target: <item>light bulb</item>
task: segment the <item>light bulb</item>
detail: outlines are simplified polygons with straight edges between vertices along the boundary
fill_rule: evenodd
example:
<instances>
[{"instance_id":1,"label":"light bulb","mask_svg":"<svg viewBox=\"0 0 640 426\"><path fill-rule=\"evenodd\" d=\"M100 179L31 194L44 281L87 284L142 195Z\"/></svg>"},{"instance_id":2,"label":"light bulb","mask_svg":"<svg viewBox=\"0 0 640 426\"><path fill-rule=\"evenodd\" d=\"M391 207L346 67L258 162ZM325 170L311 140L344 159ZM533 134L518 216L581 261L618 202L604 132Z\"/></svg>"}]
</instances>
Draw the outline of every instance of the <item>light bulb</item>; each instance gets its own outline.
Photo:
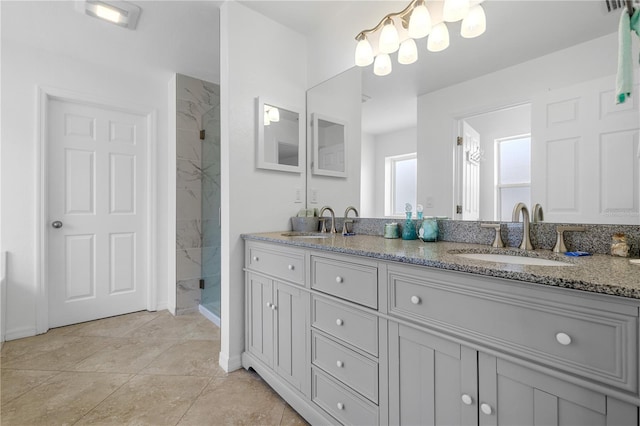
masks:
<instances>
[{"instance_id":1,"label":"light bulb","mask_svg":"<svg viewBox=\"0 0 640 426\"><path fill-rule=\"evenodd\" d=\"M387 75L391 73L392 67L391 60L389 55L385 53L380 53L376 58L374 64L374 74L379 76L383 76Z\"/></svg>"},{"instance_id":2,"label":"light bulb","mask_svg":"<svg viewBox=\"0 0 640 426\"><path fill-rule=\"evenodd\" d=\"M392 53L399 49L399 37L393 21L390 17L385 23L382 29L379 40L379 51L382 53Z\"/></svg>"},{"instance_id":3,"label":"light bulb","mask_svg":"<svg viewBox=\"0 0 640 426\"><path fill-rule=\"evenodd\" d=\"M427 49L432 52L437 52L441 51L445 49L449 46L449 33L445 23L442 22L434 26L429 36L427 45Z\"/></svg>"},{"instance_id":4,"label":"light bulb","mask_svg":"<svg viewBox=\"0 0 640 426\"><path fill-rule=\"evenodd\" d=\"M484 10L480 4L479 4L470 9L469 13L463 20L461 27L461 36L465 38L472 38L477 37L482 34L486 31L486 16Z\"/></svg>"},{"instance_id":5,"label":"light bulb","mask_svg":"<svg viewBox=\"0 0 640 426\"><path fill-rule=\"evenodd\" d=\"M415 41L411 38L410 38L401 43L398 54L398 62L401 64L410 64L415 62L418 58L417 47Z\"/></svg>"},{"instance_id":6,"label":"light bulb","mask_svg":"<svg viewBox=\"0 0 640 426\"><path fill-rule=\"evenodd\" d=\"M263 122L264 120L264 126L269 126L270 124L269 114L267 110L265 110L264 113Z\"/></svg>"},{"instance_id":7,"label":"light bulb","mask_svg":"<svg viewBox=\"0 0 640 426\"><path fill-rule=\"evenodd\" d=\"M465 18L469 12L469 0L445 0L443 8L443 17L444 21L451 22L455 22L461 20Z\"/></svg>"},{"instance_id":8,"label":"light bulb","mask_svg":"<svg viewBox=\"0 0 640 426\"><path fill-rule=\"evenodd\" d=\"M431 16L423 0L415 4L417 5L413 9L410 18L408 32L409 37L416 39L422 38L428 35L431 30Z\"/></svg>"},{"instance_id":9,"label":"light bulb","mask_svg":"<svg viewBox=\"0 0 640 426\"><path fill-rule=\"evenodd\" d=\"M372 46L367 39L366 36L362 36L362 37L358 42L355 53L355 64L362 67L370 65L374 59Z\"/></svg>"},{"instance_id":10,"label":"light bulb","mask_svg":"<svg viewBox=\"0 0 640 426\"><path fill-rule=\"evenodd\" d=\"M98 4L95 9L95 14L99 17L114 23L119 23L121 16L120 12L111 8Z\"/></svg>"},{"instance_id":11,"label":"light bulb","mask_svg":"<svg viewBox=\"0 0 640 426\"><path fill-rule=\"evenodd\" d=\"M269 110L268 111L269 121L272 122L278 122L280 119L279 111L278 108L274 107L271 106Z\"/></svg>"}]
</instances>

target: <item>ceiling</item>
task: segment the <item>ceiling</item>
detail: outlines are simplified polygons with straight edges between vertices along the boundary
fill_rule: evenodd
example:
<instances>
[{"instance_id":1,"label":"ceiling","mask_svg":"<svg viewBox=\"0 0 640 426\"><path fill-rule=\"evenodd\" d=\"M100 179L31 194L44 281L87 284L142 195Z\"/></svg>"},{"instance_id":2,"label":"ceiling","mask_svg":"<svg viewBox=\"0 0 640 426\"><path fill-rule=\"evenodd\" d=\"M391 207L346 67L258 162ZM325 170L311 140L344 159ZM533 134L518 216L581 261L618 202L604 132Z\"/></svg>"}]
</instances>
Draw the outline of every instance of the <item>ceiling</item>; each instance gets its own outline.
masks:
<instances>
[{"instance_id":1,"label":"ceiling","mask_svg":"<svg viewBox=\"0 0 640 426\"><path fill-rule=\"evenodd\" d=\"M19 1L1 0L0 4L1 12L1 40L9 40L60 55L78 59L106 67L149 76L161 74L163 79L176 72L213 82L219 83L219 11L220 1L132 1L142 9L137 29L133 31L76 12L73 1Z\"/></svg>"}]
</instances>

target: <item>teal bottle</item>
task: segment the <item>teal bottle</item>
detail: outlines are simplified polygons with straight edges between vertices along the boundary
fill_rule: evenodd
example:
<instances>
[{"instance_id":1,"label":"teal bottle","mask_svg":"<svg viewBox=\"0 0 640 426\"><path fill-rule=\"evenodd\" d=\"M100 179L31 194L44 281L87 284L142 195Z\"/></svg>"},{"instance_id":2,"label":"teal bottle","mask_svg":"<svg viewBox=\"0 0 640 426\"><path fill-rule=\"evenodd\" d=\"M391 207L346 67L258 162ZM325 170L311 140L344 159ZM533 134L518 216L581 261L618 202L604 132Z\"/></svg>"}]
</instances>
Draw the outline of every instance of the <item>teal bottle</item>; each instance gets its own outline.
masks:
<instances>
[{"instance_id":1,"label":"teal bottle","mask_svg":"<svg viewBox=\"0 0 640 426\"><path fill-rule=\"evenodd\" d=\"M414 240L418 238L415 226L412 219L411 220L412 212L407 210L406 215L406 219L403 227L402 234L402 240Z\"/></svg>"},{"instance_id":2,"label":"teal bottle","mask_svg":"<svg viewBox=\"0 0 640 426\"><path fill-rule=\"evenodd\" d=\"M420 239L425 242L433 242L437 241L438 235L438 224L436 218L431 217L431 218L428 217L423 220L418 232Z\"/></svg>"}]
</instances>

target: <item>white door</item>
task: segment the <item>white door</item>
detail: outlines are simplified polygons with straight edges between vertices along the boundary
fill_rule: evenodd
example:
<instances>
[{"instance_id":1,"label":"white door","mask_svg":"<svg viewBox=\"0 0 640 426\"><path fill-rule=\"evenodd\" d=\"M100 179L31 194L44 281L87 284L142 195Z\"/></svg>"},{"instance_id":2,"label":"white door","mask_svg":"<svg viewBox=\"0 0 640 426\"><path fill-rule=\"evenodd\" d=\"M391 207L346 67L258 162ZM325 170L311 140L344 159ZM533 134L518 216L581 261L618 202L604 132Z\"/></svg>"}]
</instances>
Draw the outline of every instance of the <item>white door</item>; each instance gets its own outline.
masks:
<instances>
[{"instance_id":1,"label":"white door","mask_svg":"<svg viewBox=\"0 0 640 426\"><path fill-rule=\"evenodd\" d=\"M638 224L640 220L640 179L638 155L638 147L640 134L639 85L635 84L633 97L624 104L616 105L615 100L615 75L560 89L545 91L534 98L532 113L532 163L541 166L532 168L531 185L532 202L541 203L544 209L545 219L551 222L612 223L617 224Z\"/></svg>"},{"instance_id":2,"label":"white door","mask_svg":"<svg viewBox=\"0 0 640 426\"><path fill-rule=\"evenodd\" d=\"M462 154L461 158L462 164L461 170L462 174L462 220L479 220L480 177L480 136L478 132L465 121L463 121L463 135Z\"/></svg>"},{"instance_id":3,"label":"white door","mask_svg":"<svg viewBox=\"0 0 640 426\"><path fill-rule=\"evenodd\" d=\"M147 128L146 117L95 106L52 99L48 104L47 117L48 252L49 327L56 327L145 309L147 287L145 266L147 253L145 224L146 162Z\"/></svg>"}]
</instances>

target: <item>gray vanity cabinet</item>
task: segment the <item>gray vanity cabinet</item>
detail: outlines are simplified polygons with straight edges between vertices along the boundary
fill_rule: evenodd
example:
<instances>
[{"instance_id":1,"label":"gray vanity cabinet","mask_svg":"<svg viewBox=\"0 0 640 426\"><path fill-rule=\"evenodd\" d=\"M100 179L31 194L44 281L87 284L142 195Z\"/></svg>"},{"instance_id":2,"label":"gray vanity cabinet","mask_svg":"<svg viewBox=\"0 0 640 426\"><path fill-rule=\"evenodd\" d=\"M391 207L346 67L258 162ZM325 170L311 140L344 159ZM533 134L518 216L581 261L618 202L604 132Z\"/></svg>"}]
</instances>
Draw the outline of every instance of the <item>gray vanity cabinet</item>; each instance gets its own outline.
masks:
<instances>
[{"instance_id":1,"label":"gray vanity cabinet","mask_svg":"<svg viewBox=\"0 0 640 426\"><path fill-rule=\"evenodd\" d=\"M296 287L255 274L248 274L247 283L247 348L249 352L273 370L297 390L304 391L307 382L306 351L308 337L306 320L307 316L309 300L307 293Z\"/></svg>"}]
</instances>

